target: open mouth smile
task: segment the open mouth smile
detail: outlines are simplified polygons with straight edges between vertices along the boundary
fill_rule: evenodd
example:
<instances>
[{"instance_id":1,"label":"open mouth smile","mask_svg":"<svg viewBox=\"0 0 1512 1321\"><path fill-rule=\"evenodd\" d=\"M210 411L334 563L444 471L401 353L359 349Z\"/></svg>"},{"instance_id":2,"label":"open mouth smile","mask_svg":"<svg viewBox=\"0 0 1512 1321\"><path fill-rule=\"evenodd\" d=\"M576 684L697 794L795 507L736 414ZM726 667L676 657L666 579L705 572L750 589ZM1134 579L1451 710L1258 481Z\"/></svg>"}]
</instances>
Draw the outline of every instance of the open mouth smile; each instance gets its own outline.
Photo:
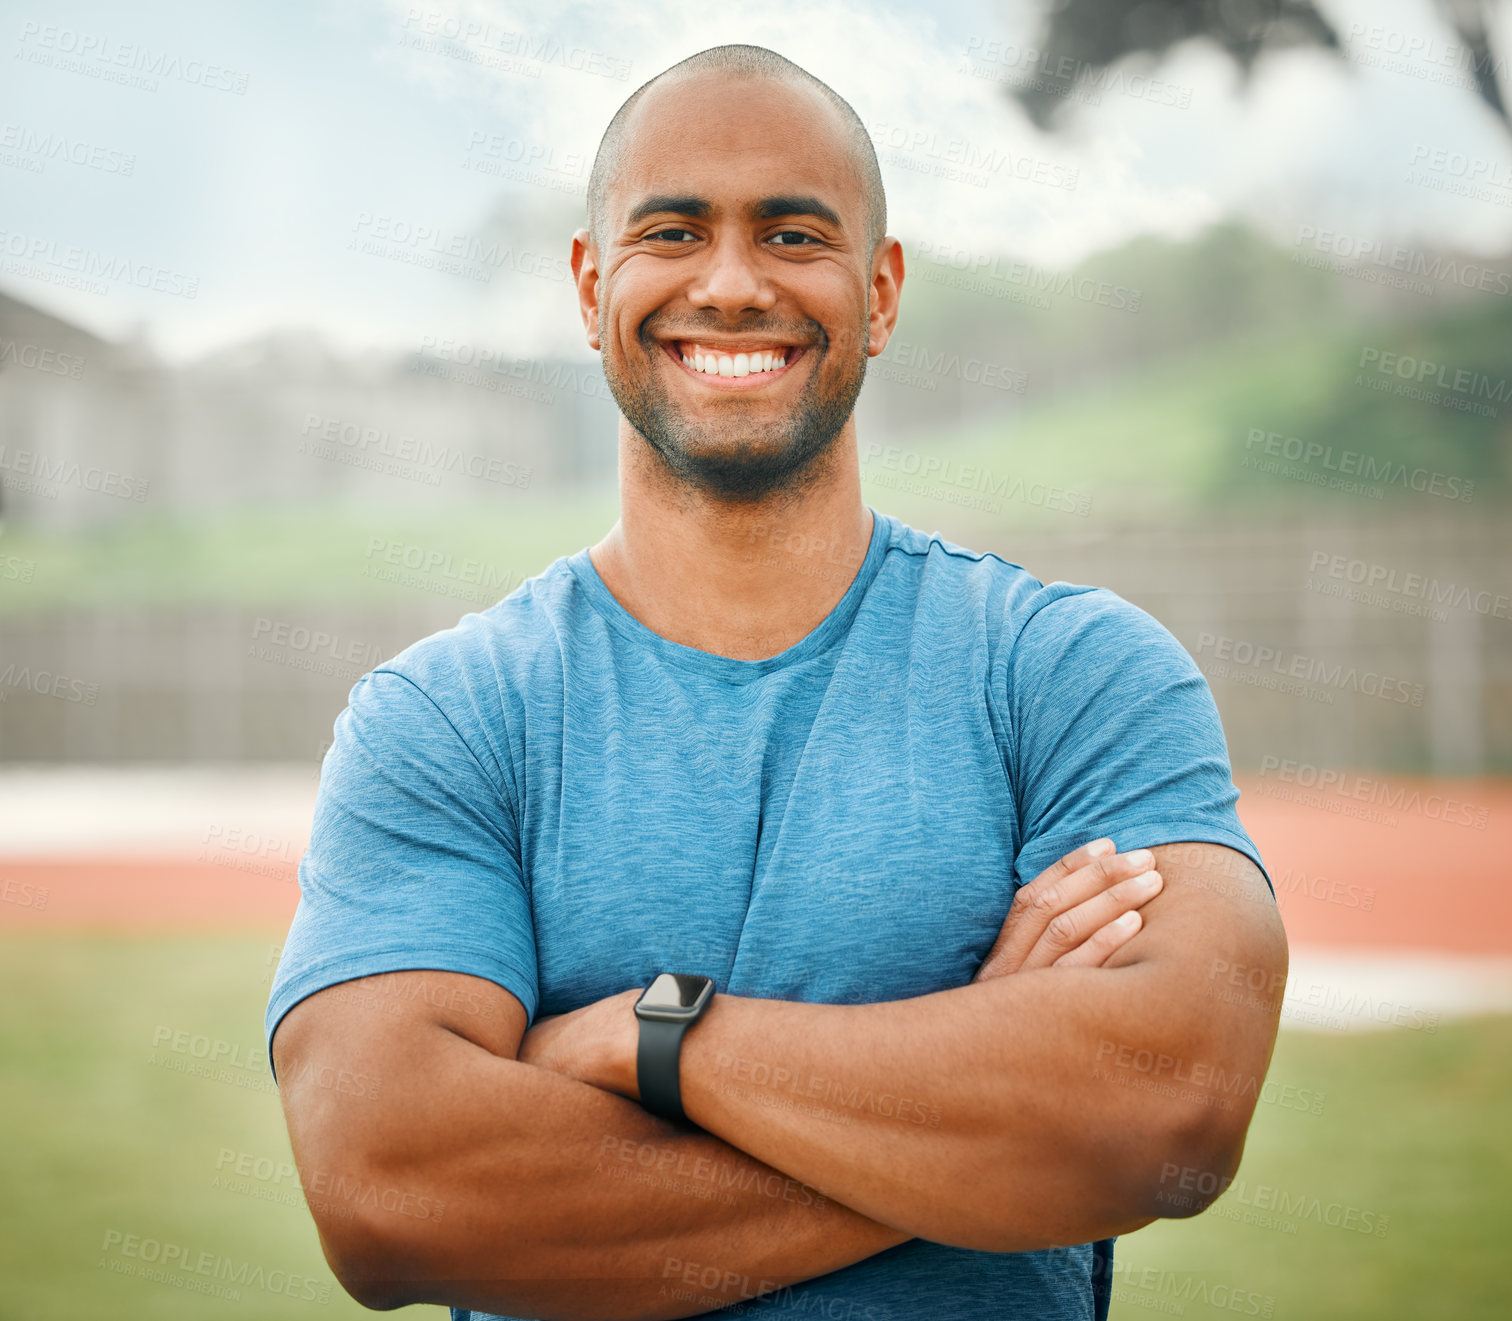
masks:
<instances>
[{"instance_id":1,"label":"open mouth smile","mask_svg":"<svg viewBox=\"0 0 1512 1321\"><path fill-rule=\"evenodd\" d=\"M807 350L804 346L747 344L710 345L691 340L674 340L663 343L664 351L689 374L711 387L736 390L760 388L785 375Z\"/></svg>"}]
</instances>

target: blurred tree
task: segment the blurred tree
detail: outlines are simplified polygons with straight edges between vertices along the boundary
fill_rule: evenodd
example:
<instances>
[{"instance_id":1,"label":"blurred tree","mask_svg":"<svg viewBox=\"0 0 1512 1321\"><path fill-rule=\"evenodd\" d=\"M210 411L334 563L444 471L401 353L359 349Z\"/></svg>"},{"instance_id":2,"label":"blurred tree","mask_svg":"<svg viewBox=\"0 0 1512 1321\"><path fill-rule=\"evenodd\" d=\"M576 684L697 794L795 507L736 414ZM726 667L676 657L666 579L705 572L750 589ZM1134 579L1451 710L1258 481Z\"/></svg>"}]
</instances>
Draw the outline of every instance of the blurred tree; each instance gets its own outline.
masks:
<instances>
[{"instance_id":1,"label":"blurred tree","mask_svg":"<svg viewBox=\"0 0 1512 1321\"><path fill-rule=\"evenodd\" d=\"M1342 56L1340 36L1309 0L1139 0L1047 0L1045 19L1037 45L1047 66L1069 56L1078 67L1104 68L1135 52L1147 52L1157 59L1176 43L1195 37L1208 37L1229 54L1247 79L1262 50L1312 45ZM1436 0L1438 7L1463 44L1482 100L1507 124L1507 109L1497 77L1497 61L1488 30L1490 12L1501 0ZM1056 109L1066 98L1044 84L1031 84L1011 91L1039 127L1049 128Z\"/></svg>"}]
</instances>

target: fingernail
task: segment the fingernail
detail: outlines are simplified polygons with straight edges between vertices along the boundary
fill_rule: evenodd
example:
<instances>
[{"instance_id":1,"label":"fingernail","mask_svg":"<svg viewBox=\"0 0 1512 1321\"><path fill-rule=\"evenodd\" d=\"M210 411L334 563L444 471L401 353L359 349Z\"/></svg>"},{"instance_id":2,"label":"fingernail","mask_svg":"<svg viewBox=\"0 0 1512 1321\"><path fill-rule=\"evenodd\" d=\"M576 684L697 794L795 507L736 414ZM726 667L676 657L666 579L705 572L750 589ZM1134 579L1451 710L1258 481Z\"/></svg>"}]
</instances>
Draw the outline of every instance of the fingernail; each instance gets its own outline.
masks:
<instances>
[{"instance_id":1,"label":"fingernail","mask_svg":"<svg viewBox=\"0 0 1512 1321\"><path fill-rule=\"evenodd\" d=\"M1121 928L1131 928L1137 926L1141 919L1140 914L1138 910L1131 910L1123 915L1117 920L1116 925Z\"/></svg>"},{"instance_id":2,"label":"fingernail","mask_svg":"<svg viewBox=\"0 0 1512 1321\"><path fill-rule=\"evenodd\" d=\"M1151 871L1134 878L1134 883L1138 888L1146 890L1154 890L1161 882L1161 877L1159 871Z\"/></svg>"},{"instance_id":3,"label":"fingernail","mask_svg":"<svg viewBox=\"0 0 1512 1321\"><path fill-rule=\"evenodd\" d=\"M1104 838L1092 842L1088 847L1089 854L1094 857L1105 856L1115 851L1114 842L1110 839Z\"/></svg>"},{"instance_id":4,"label":"fingernail","mask_svg":"<svg viewBox=\"0 0 1512 1321\"><path fill-rule=\"evenodd\" d=\"M1153 862L1153 854L1147 849L1140 849L1125 855L1126 862L1133 866L1141 869L1150 867Z\"/></svg>"}]
</instances>

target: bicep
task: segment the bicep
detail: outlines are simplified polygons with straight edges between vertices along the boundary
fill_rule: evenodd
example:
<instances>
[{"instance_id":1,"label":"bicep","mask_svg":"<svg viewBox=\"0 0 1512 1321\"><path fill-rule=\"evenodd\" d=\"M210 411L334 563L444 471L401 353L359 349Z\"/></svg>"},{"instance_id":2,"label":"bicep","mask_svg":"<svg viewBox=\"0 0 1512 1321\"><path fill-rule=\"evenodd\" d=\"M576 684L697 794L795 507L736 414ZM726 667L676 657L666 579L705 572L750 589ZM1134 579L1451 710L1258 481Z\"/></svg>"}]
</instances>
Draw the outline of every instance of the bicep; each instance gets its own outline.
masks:
<instances>
[{"instance_id":1,"label":"bicep","mask_svg":"<svg viewBox=\"0 0 1512 1321\"><path fill-rule=\"evenodd\" d=\"M1218 1036L1263 1039L1266 1060L1273 1042L1288 969L1287 940L1277 907L1263 874L1251 859L1233 848L1205 842L1177 842L1151 846L1156 868L1165 880L1161 893L1144 905L1142 930L1108 961L1109 968L1145 964L1169 982L1173 994L1212 1025Z\"/></svg>"},{"instance_id":2,"label":"bicep","mask_svg":"<svg viewBox=\"0 0 1512 1321\"><path fill-rule=\"evenodd\" d=\"M315 1056L340 1056L381 1065L409 1039L446 1030L502 1058L515 1059L527 1022L526 1008L513 993L486 979L456 972L429 969L384 973L347 980L311 994L290 1009L279 1024L271 1046L281 1088L293 1078L286 1070L286 1060L301 1077Z\"/></svg>"},{"instance_id":3,"label":"bicep","mask_svg":"<svg viewBox=\"0 0 1512 1321\"><path fill-rule=\"evenodd\" d=\"M370 975L330 986L303 999L286 1014L273 1036L272 1054L296 1162L307 1182L316 1169L351 1170L370 1167L381 1155L402 1152L413 1139L413 1119L427 1107L427 1092L435 1088L444 1072L479 1054L515 1061L528 1018L518 997L487 979L447 971L421 970Z\"/></svg>"}]
</instances>

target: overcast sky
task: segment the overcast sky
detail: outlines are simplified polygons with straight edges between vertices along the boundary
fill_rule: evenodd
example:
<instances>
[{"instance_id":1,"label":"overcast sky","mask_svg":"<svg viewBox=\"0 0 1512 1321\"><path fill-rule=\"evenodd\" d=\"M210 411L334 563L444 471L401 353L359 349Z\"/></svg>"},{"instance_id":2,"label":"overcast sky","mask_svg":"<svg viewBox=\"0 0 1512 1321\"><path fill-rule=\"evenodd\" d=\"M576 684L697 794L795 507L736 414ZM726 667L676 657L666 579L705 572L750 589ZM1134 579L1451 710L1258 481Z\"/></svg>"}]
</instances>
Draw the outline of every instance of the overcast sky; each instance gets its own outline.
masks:
<instances>
[{"instance_id":1,"label":"overcast sky","mask_svg":"<svg viewBox=\"0 0 1512 1321\"><path fill-rule=\"evenodd\" d=\"M906 249L1002 255L1060 267L1146 232L1181 239L1224 217L1245 217L1290 245L1305 225L1363 242L1454 245L1487 256L1512 252L1512 139L1477 99L1428 0L1321 0L1349 48L1346 62L1312 51L1267 56L1244 94L1232 65L1206 44L1189 42L1158 67L1122 66L1097 103L1074 102L1067 131L1041 135L1005 95L1004 83L1031 76L1035 3L876 4L876 0L763 0L755 6L664 0L654 5L330 0L138 6L125 18L110 4L19 0L0 23L0 289L111 337L137 331L178 359L280 328L313 328L343 348L416 349L428 335L535 357L585 348L564 260L597 139L620 102L650 76L700 48L736 40L768 45L802 64L849 99L874 133L888 194L890 228ZM444 250L488 250L508 262L438 270ZM1512 8L1498 15L1501 55L1512 58ZM70 288L82 260L105 274Z\"/></svg>"}]
</instances>

